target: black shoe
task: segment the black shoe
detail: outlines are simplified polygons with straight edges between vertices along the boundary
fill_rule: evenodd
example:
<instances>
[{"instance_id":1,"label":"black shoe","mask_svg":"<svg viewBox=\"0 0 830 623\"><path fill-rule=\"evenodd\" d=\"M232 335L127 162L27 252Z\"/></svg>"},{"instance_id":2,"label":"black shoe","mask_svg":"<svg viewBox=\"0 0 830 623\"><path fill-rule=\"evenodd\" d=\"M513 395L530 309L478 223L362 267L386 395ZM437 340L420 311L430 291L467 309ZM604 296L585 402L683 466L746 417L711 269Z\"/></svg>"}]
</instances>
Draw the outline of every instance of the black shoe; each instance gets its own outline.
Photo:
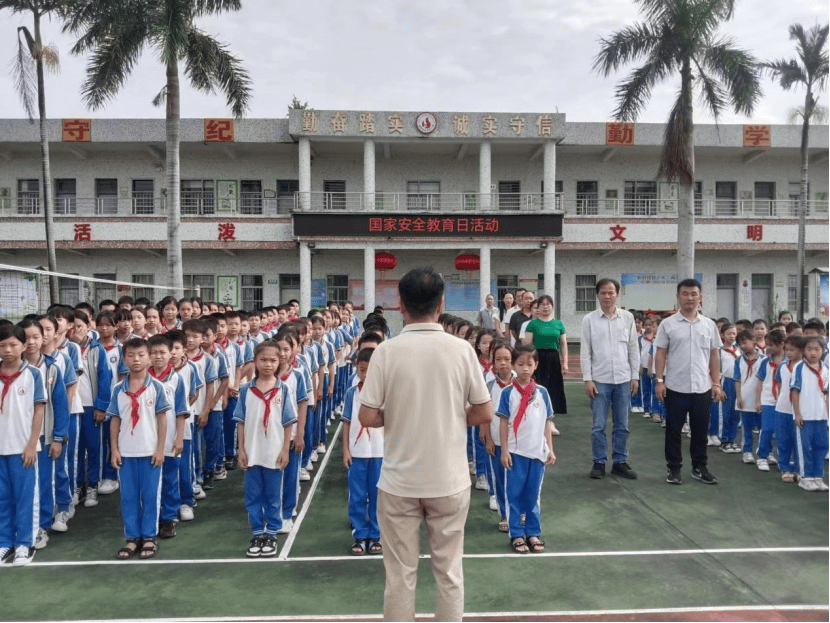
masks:
<instances>
[{"instance_id":1,"label":"black shoe","mask_svg":"<svg viewBox=\"0 0 830 623\"><path fill-rule=\"evenodd\" d=\"M160 523L159 532L159 537L163 539L167 539L175 537L177 533L177 520L168 520Z\"/></svg>"},{"instance_id":2,"label":"black shoe","mask_svg":"<svg viewBox=\"0 0 830 623\"><path fill-rule=\"evenodd\" d=\"M246 556L251 557L257 557L261 556L262 543L263 537L254 537L251 541L249 546L246 551Z\"/></svg>"},{"instance_id":3,"label":"black shoe","mask_svg":"<svg viewBox=\"0 0 830 623\"><path fill-rule=\"evenodd\" d=\"M605 474L605 465L595 462L589 475L593 479L600 479L604 478Z\"/></svg>"},{"instance_id":4,"label":"black shoe","mask_svg":"<svg viewBox=\"0 0 830 623\"><path fill-rule=\"evenodd\" d=\"M232 471L236 469L238 465L238 461L236 457L230 457L225 460L224 464L226 471Z\"/></svg>"},{"instance_id":5,"label":"black shoe","mask_svg":"<svg viewBox=\"0 0 830 623\"><path fill-rule=\"evenodd\" d=\"M666 479L666 483L678 485L682 484L681 470L679 469L669 469L668 474Z\"/></svg>"},{"instance_id":6,"label":"black shoe","mask_svg":"<svg viewBox=\"0 0 830 623\"><path fill-rule=\"evenodd\" d=\"M615 475L620 476L627 479L636 479L637 475L626 461L621 463L614 463L611 470L611 474Z\"/></svg>"},{"instance_id":7,"label":"black shoe","mask_svg":"<svg viewBox=\"0 0 830 623\"><path fill-rule=\"evenodd\" d=\"M205 490L213 490L214 474L212 471L206 471L203 475L203 479L202 488Z\"/></svg>"},{"instance_id":8,"label":"black shoe","mask_svg":"<svg viewBox=\"0 0 830 623\"><path fill-rule=\"evenodd\" d=\"M261 550L260 557L272 557L277 555L277 538L267 535L261 539Z\"/></svg>"},{"instance_id":9,"label":"black shoe","mask_svg":"<svg viewBox=\"0 0 830 623\"><path fill-rule=\"evenodd\" d=\"M717 479L711 474L705 466L698 468L694 468L691 473L691 477L705 484L713 485L718 483Z\"/></svg>"}]
</instances>

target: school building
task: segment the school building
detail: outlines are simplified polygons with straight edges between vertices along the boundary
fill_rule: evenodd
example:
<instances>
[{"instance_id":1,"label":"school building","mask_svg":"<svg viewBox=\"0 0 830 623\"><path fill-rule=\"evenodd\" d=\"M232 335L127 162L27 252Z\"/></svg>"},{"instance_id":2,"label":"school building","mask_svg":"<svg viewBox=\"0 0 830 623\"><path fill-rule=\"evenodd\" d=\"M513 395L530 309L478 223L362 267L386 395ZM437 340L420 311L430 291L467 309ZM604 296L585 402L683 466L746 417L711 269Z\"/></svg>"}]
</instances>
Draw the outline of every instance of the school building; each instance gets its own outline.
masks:
<instances>
[{"instance_id":1,"label":"school building","mask_svg":"<svg viewBox=\"0 0 830 623\"><path fill-rule=\"evenodd\" d=\"M677 185L655 178L664 128L663 124L572 123L559 113L515 113L292 110L286 119L182 119L181 124L181 213L185 287L199 286L202 297L249 308L299 298L303 310L331 301L353 300L358 308L383 304L394 330L400 326L395 282L415 265L432 265L446 276L448 310L471 319L488 293L500 295L519 286L555 295L556 313L577 341L582 315L595 308L594 283L604 275L623 282L622 306L639 309L671 309L674 303ZM800 126L747 124L695 126L696 189L696 271L702 280L705 314L714 316L766 318L795 306L797 218L800 172ZM58 271L145 284L166 284L165 120L161 119L55 119L49 125ZM46 265L38 124L0 119L0 263L34 267ZM828 126L814 126L810 136L810 180L807 227L808 315L827 316L828 219ZM63 278L60 296L65 303L102 300L128 291ZM132 296L158 296L132 287Z\"/></svg>"}]
</instances>

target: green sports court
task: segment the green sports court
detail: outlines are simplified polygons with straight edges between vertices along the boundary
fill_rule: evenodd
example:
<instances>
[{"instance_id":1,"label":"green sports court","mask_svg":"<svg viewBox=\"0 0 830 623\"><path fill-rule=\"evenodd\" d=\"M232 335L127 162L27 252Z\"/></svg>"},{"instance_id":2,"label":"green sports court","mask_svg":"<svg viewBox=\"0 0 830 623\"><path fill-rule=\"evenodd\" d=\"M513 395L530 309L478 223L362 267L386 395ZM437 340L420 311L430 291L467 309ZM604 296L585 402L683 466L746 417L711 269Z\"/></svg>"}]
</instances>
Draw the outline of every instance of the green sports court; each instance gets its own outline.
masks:
<instances>
[{"instance_id":1,"label":"green sports court","mask_svg":"<svg viewBox=\"0 0 830 623\"><path fill-rule=\"evenodd\" d=\"M506 535L497 531L498 514L489 510L487 492L473 490L465 543L465 609L470 620L828 620L828 496L781 482L778 471L764 473L710 447L709 467L721 483L709 487L689 478L686 466L682 487L665 484L662 427L634 413L630 421L630 460L640 479L628 481L609 475L602 480L590 480L590 411L580 383L566 385L570 414L556 418L561 435L553 440L558 462L546 472L541 503L546 553L513 554ZM159 557L150 561L117 561L114 554L123 543L117 494L101 497L97 508L79 507L67 533L50 535L49 544L28 567L2 569L2 620L160 619L378 619L383 609L383 565L380 556L351 557L345 469L342 464L338 422L329 428L329 451L316 463L311 482L305 483L292 534L280 536L278 559L247 559L244 553L250 536L243 501L243 472L235 470L197 505L195 522L180 524L177 538L160 542ZM435 610L434 584L423 537L424 557L419 572L417 612L429 615Z\"/></svg>"}]
</instances>

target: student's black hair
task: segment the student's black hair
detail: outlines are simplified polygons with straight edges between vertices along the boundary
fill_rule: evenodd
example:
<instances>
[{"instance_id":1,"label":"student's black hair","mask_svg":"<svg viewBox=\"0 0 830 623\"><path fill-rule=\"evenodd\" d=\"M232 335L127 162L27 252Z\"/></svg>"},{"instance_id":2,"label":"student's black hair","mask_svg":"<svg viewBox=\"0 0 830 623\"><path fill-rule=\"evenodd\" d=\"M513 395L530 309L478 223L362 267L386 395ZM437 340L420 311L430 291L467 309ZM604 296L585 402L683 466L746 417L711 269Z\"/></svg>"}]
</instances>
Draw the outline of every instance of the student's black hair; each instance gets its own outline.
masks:
<instances>
[{"instance_id":1,"label":"student's black hair","mask_svg":"<svg viewBox=\"0 0 830 623\"><path fill-rule=\"evenodd\" d=\"M210 314L202 319L205 324L206 328L215 334L218 329L218 322L214 315L215 314Z\"/></svg>"},{"instance_id":2,"label":"student's black hair","mask_svg":"<svg viewBox=\"0 0 830 623\"><path fill-rule=\"evenodd\" d=\"M168 350L172 350L172 343L166 334L157 334L150 337L146 340L148 350L155 346L165 346Z\"/></svg>"},{"instance_id":3,"label":"student's black hair","mask_svg":"<svg viewBox=\"0 0 830 623\"><path fill-rule=\"evenodd\" d=\"M727 321L721 326L720 330L720 334L722 335L728 330L735 327L736 326L732 324Z\"/></svg>"},{"instance_id":4,"label":"student's black hair","mask_svg":"<svg viewBox=\"0 0 830 623\"><path fill-rule=\"evenodd\" d=\"M788 335L784 341L785 345L790 345L802 351L804 347L804 337L800 335Z\"/></svg>"},{"instance_id":5,"label":"student's black hair","mask_svg":"<svg viewBox=\"0 0 830 623\"><path fill-rule=\"evenodd\" d=\"M215 301L211 300L204 303L203 308L205 305L209 308L212 306L217 306L218 308L218 303Z\"/></svg>"},{"instance_id":6,"label":"student's black hair","mask_svg":"<svg viewBox=\"0 0 830 623\"><path fill-rule=\"evenodd\" d=\"M552 308L556 306L553 299L550 295L544 294L535 299L534 304L538 306L543 301L548 301ZM606 280L609 281L614 281L612 280Z\"/></svg>"},{"instance_id":7,"label":"student's black hair","mask_svg":"<svg viewBox=\"0 0 830 623\"><path fill-rule=\"evenodd\" d=\"M227 321L227 317L226 317L224 312L215 312L210 314L210 318L214 319L216 322L218 327L218 322L221 320Z\"/></svg>"},{"instance_id":8,"label":"student's black hair","mask_svg":"<svg viewBox=\"0 0 830 623\"><path fill-rule=\"evenodd\" d=\"M470 342L470 339L476 339L481 330L480 328L473 325L473 327L469 330L465 336L464 340ZM476 353L477 355L477 350Z\"/></svg>"},{"instance_id":9,"label":"student's black hair","mask_svg":"<svg viewBox=\"0 0 830 623\"><path fill-rule=\"evenodd\" d=\"M785 326L784 323L780 322L776 322L768 326L770 331L779 330L784 330Z\"/></svg>"},{"instance_id":10,"label":"student's black hair","mask_svg":"<svg viewBox=\"0 0 830 623\"><path fill-rule=\"evenodd\" d=\"M362 362L369 362L374 353L374 349L364 349L359 351L356 362L358 364Z\"/></svg>"},{"instance_id":11,"label":"student's black hair","mask_svg":"<svg viewBox=\"0 0 830 623\"><path fill-rule=\"evenodd\" d=\"M495 354L498 349L506 349L509 351L511 358L512 363L513 348L508 341L498 338L491 345L490 352L490 356L491 362L495 360Z\"/></svg>"},{"instance_id":12,"label":"student's black hair","mask_svg":"<svg viewBox=\"0 0 830 623\"><path fill-rule=\"evenodd\" d=\"M114 314L114 318L116 322L127 321L132 321L132 311L121 307L116 310Z\"/></svg>"},{"instance_id":13,"label":"student's black hair","mask_svg":"<svg viewBox=\"0 0 830 623\"><path fill-rule=\"evenodd\" d=\"M767 327L767 323L764 319L758 318L759 319L755 319L752 323L753 328L754 327L758 325L762 324Z\"/></svg>"},{"instance_id":14,"label":"student's black hair","mask_svg":"<svg viewBox=\"0 0 830 623\"><path fill-rule=\"evenodd\" d=\"M39 315L36 320L39 322L46 321L50 322L53 326L57 332L58 327L56 319L53 316L44 314L45 315Z\"/></svg>"},{"instance_id":15,"label":"student's black hair","mask_svg":"<svg viewBox=\"0 0 830 623\"><path fill-rule=\"evenodd\" d=\"M166 296L156 305L161 312L168 304L173 304L178 311L179 306L178 301L174 296Z\"/></svg>"},{"instance_id":16,"label":"student's black hair","mask_svg":"<svg viewBox=\"0 0 830 623\"><path fill-rule=\"evenodd\" d=\"M16 325L24 330L30 328L35 327L40 333L42 337L43 334L43 329L41 325L37 321L33 319L23 319Z\"/></svg>"},{"instance_id":17,"label":"student's black hair","mask_svg":"<svg viewBox=\"0 0 830 623\"><path fill-rule=\"evenodd\" d=\"M802 328L804 332L811 331L818 331L819 334L823 333L825 328L824 324L820 321L815 319L810 319L805 323L803 324Z\"/></svg>"},{"instance_id":18,"label":"student's black hair","mask_svg":"<svg viewBox=\"0 0 830 623\"><path fill-rule=\"evenodd\" d=\"M793 313L788 310L783 310L779 312L778 317L778 319L780 322L784 315L788 315L792 318L794 319L794 317Z\"/></svg>"},{"instance_id":19,"label":"student's black hair","mask_svg":"<svg viewBox=\"0 0 830 623\"><path fill-rule=\"evenodd\" d=\"M0 318L0 326L12 325L15 323L13 323L9 320L5 318Z\"/></svg>"},{"instance_id":20,"label":"student's black hair","mask_svg":"<svg viewBox=\"0 0 830 623\"><path fill-rule=\"evenodd\" d=\"M289 306L293 304L297 304L299 307L300 303L297 299L290 299L287 303Z\"/></svg>"},{"instance_id":21,"label":"student's black hair","mask_svg":"<svg viewBox=\"0 0 830 623\"><path fill-rule=\"evenodd\" d=\"M189 298L185 297L177 300L177 306L180 308L183 303L187 303L191 305L192 307L193 301Z\"/></svg>"},{"instance_id":22,"label":"student's black hair","mask_svg":"<svg viewBox=\"0 0 830 623\"><path fill-rule=\"evenodd\" d=\"M795 330L800 329L802 329L802 325L796 321L792 321L785 326L785 330L788 336L790 334Z\"/></svg>"},{"instance_id":23,"label":"student's black hair","mask_svg":"<svg viewBox=\"0 0 830 623\"><path fill-rule=\"evenodd\" d=\"M401 304L413 318L417 319L431 315L438 307L444 294L445 284L442 276L430 267L420 267L409 270L399 281L398 286Z\"/></svg>"},{"instance_id":24,"label":"student's black hair","mask_svg":"<svg viewBox=\"0 0 830 623\"><path fill-rule=\"evenodd\" d=\"M730 321L730 319L725 317L721 317L716 320L716 323L729 323Z\"/></svg>"},{"instance_id":25,"label":"student's black hair","mask_svg":"<svg viewBox=\"0 0 830 623\"><path fill-rule=\"evenodd\" d=\"M784 332L780 330L773 330L766 335L765 339L767 344L781 345L785 342L786 336Z\"/></svg>"},{"instance_id":26,"label":"student's black hair","mask_svg":"<svg viewBox=\"0 0 830 623\"><path fill-rule=\"evenodd\" d=\"M81 310L78 310L73 313L73 320L80 320L85 324L89 326L91 321L89 317L85 311Z\"/></svg>"},{"instance_id":27,"label":"student's black hair","mask_svg":"<svg viewBox=\"0 0 830 623\"><path fill-rule=\"evenodd\" d=\"M126 354L127 350L133 350L141 348L146 348L149 352L148 344L147 340L145 340L139 337L134 337L127 340L122 346L122 353Z\"/></svg>"},{"instance_id":28,"label":"student's black hair","mask_svg":"<svg viewBox=\"0 0 830 623\"><path fill-rule=\"evenodd\" d=\"M117 302L118 307L119 306L124 305L128 305L132 306L135 305L135 300L130 296L126 295L121 297L120 297Z\"/></svg>"},{"instance_id":29,"label":"student's black hair","mask_svg":"<svg viewBox=\"0 0 830 623\"><path fill-rule=\"evenodd\" d=\"M283 341L285 341L293 345L297 345L299 341L299 337L296 331L291 327L280 327L280 328L272 339L276 343Z\"/></svg>"},{"instance_id":30,"label":"student's black hair","mask_svg":"<svg viewBox=\"0 0 830 623\"><path fill-rule=\"evenodd\" d=\"M373 310L374 314L383 316L384 310L385 309L381 306L375 306Z\"/></svg>"},{"instance_id":31,"label":"student's black hair","mask_svg":"<svg viewBox=\"0 0 830 623\"><path fill-rule=\"evenodd\" d=\"M1 342L13 337L23 344L26 342L26 338L24 329L17 325L15 325L9 321L8 324L0 324L0 342Z\"/></svg>"},{"instance_id":32,"label":"student's black hair","mask_svg":"<svg viewBox=\"0 0 830 623\"><path fill-rule=\"evenodd\" d=\"M534 346L529 344L517 344L514 348L511 358L511 362L515 364L519 357L523 355L529 355L538 363L539 359L538 352Z\"/></svg>"},{"instance_id":33,"label":"student's black hair","mask_svg":"<svg viewBox=\"0 0 830 623\"><path fill-rule=\"evenodd\" d=\"M494 330L487 330L481 329L478 334L475 341L474 348L476 356L479 356L479 348L482 338L489 335L493 338L493 340L490 345L490 349L492 350L493 345L497 339L498 335Z\"/></svg>"},{"instance_id":34,"label":"student's black hair","mask_svg":"<svg viewBox=\"0 0 830 623\"><path fill-rule=\"evenodd\" d=\"M243 322L248 320L251 314L248 312L243 310L239 310L236 312L232 312L238 314L239 319Z\"/></svg>"},{"instance_id":35,"label":"student's black hair","mask_svg":"<svg viewBox=\"0 0 830 623\"><path fill-rule=\"evenodd\" d=\"M104 307L111 306L117 308L118 306L116 302L114 300L110 299L105 299L101 301L100 301L98 305L98 307L99 311L103 310Z\"/></svg>"},{"instance_id":36,"label":"student's black hair","mask_svg":"<svg viewBox=\"0 0 830 623\"><path fill-rule=\"evenodd\" d=\"M677 291L678 295L682 288L690 288L694 287L698 289L698 292L702 292L702 287L699 281L695 279L689 278L681 281L677 284Z\"/></svg>"},{"instance_id":37,"label":"student's black hair","mask_svg":"<svg viewBox=\"0 0 830 623\"><path fill-rule=\"evenodd\" d=\"M53 307L49 310L49 314L56 318L60 319L61 318L65 320L69 323L73 323L75 315L75 311L70 308L63 306L59 305Z\"/></svg>"},{"instance_id":38,"label":"student's black hair","mask_svg":"<svg viewBox=\"0 0 830 623\"><path fill-rule=\"evenodd\" d=\"M162 335L165 337L171 342L171 345L175 343L179 343L186 348L186 344L187 340L186 334L181 330L177 329L172 329L174 330L169 330Z\"/></svg>"},{"instance_id":39,"label":"student's black hair","mask_svg":"<svg viewBox=\"0 0 830 623\"><path fill-rule=\"evenodd\" d=\"M197 297L195 296L190 298L191 305L192 304L198 304L201 309L203 307L203 303L201 297Z\"/></svg>"},{"instance_id":40,"label":"student's black hair","mask_svg":"<svg viewBox=\"0 0 830 623\"><path fill-rule=\"evenodd\" d=\"M140 297L135 300L135 305L137 305L152 306L152 302L149 298L145 297Z\"/></svg>"},{"instance_id":41,"label":"student's black hair","mask_svg":"<svg viewBox=\"0 0 830 623\"><path fill-rule=\"evenodd\" d=\"M276 311L277 312L283 311L287 313L290 309L290 305L286 304L281 304L281 305L274 307L273 306L266 309L272 309Z\"/></svg>"},{"instance_id":42,"label":"student's black hair","mask_svg":"<svg viewBox=\"0 0 830 623\"><path fill-rule=\"evenodd\" d=\"M446 325L447 321L451 318L452 318L452 315L446 312L442 312L439 316L437 321L439 324Z\"/></svg>"},{"instance_id":43,"label":"student's black hair","mask_svg":"<svg viewBox=\"0 0 830 623\"><path fill-rule=\"evenodd\" d=\"M81 309L85 311L90 318L94 318L95 310L93 306L88 303L84 302L80 302L75 305L74 309L77 310Z\"/></svg>"},{"instance_id":44,"label":"student's black hair","mask_svg":"<svg viewBox=\"0 0 830 623\"><path fill-rule=\"evenodd\" d=\"M652 324L656 322L655 318L651 316L647 315L643 315L643 324L650 322L652 323Z\"/></svg>"},{"instance_id":45,"label":"student's black hair","mask_svg":"<svg viewBox=\"0 0 830 623\"><path fill-rule=\"evenodd\" d=\"M740 319L735 321L735 323L734 323L736 327L740 327L742 326L747 328L751 328L752 326L752 322L748 319Z\"/></svg>"},{"instance_id":46,"label":"student's black hair","mask_svg":"<svg viewBox=\"0 0 830 623\"><path fill-rule=\"evenodd\" d=\"M39 318L39 314L33 314L28 314L24 316L21 320L36 320Z\"/></svg>"},{"instance_id":47,"label":"student's black hair","mask_svg":"<svg viewBox=\"0 0 830 623\"><path fill-rule=\"evenodd\" d=\"M754 342L755 338L752 332L747 329L739 331L736 337L736 342L739 344L744 341L750 341Z\"/></svg>"},{"instance_id":48,"label":"student's black hair","mask_svg":"<svg viewBox=\"0 0 830 623\"><path fill-rule=\"evenodd\" d=\"M325 321L324 317L320 314L317 314L312 317L311 318L312 325L321 325L325 327Z\"/></svg>"},{"instance_id":49,"label":"student's black hair","mask_svg":"<svg viewBox=\"0 0 830 623\"><path fill-rule=\"evenodd\" d=\"M225 320L235 319L233 318L241 319L240 312L231 309L225 311L224 316Z\"/></svg>"},{"instance_id":50,"label":"student's black hair","mask_svg":"<svg viewBox=\"0 0 830 623\"><path fill-rule=\"evenodd\" d=\"M809 336L803 336L803 345L802 350L806 349L806 346L812 343L817 343L821 347L822 351L822 359L824 355L825 342L822 336L816 335L811 335Z\"/></svg>"},{"instance_id":51,"label":"student's black hair","mask_svg":"<svg viewBox=\"0 0 830 623\"><path fill-rule=\"evenodd\" d=\"M374 332L364 332L362 336L358 339L358 349L362 348L364 344L369 343L373 343L378 345L383 342L383 337Z\"/></svg>"},{"instance_id":52,"label":"student's black hair","mask_svg":"<svg viewBox=\"0 0 830 623\"><path fill-rule=\"evenodd\" d=\"M615 288L616 293L619 294L620 288L620 284L617 280L610 278L603 278L596 282L595 289L596 294L599 294L601 288L608 284L612 284Z\"/></svg>"},{"instance_id":53,"label":"student's black hair","mask_svg":"<svg viewBox=\"0 0 830 623\"><path fill-rule=\"evenodd\" d=\"M472 323L470 321L463 319L459 319L453 326L453 334L458 335L463 327L468 327L468 332L474 328ZM465 337L466 340L466 334Z\"/></svg>"},{"instance_id":54,"label":"student's black hair","mask_svg":"<svg viewBox=\"0 0 830 623\"><path fill-rule=\"evenodd\" d=\"M146 320L146 308L142 306L137 305L131 310L130 310L132 315L132 312L138 312L142 314Z\"/></svg>"},{"instance_id":55,"label":"student's black hair","mask_svg":"<svg viewBox=\"0 0 830 623\"><path fill-rule=\"evenodd\" d=\"M113 313L108 311L103 311L98 313L95 317L95 321L96 327L103 323L111 325L112 327L116 327L116 322Z\"/></svg>"},{"instance_id":56,"label":"student's black hair","mask_svg":"<svg viewBox=\"0 0 830 623\"><path fill-rule=\"evenodd\" d=\"M254 358L256 358L261 351L267 348L277 348L275 341L271 339L266 339L257 345L254 350Z\"/></svg>"},{"instance_id":57,"label":"student's black hair","mask_svg":"<svg viewBox=\"0 0 830 623\"><path fill-rule=\"evenodd\" d=\"M207 324L204 319L199 318L185 321L182 326L182 330L185 332L190 332L197 333L204 336L208 328Z\"/></svg>"}]
</instances>

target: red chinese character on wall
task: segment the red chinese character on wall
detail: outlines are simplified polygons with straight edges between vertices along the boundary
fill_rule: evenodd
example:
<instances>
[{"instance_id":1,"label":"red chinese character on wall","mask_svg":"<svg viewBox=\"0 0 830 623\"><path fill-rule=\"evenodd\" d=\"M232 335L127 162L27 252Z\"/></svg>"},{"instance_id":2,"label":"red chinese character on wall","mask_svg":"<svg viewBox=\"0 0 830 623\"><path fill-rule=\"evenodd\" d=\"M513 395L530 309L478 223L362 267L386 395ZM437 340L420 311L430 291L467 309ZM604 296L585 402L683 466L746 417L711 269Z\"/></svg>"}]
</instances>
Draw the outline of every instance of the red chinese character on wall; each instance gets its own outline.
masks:
<instances>
[{"instance_id":1,"label":"red chinese character on wall","mask_svg":"<svg viewBox=\"0 0 830 623\"><path fill-rule=\"evenodd\" d=\"M465 218L458 218L456 228L458 232L469 232L469 219Z\"/></svg>"},{"instance_id":2,"label":"red chinese character on wall","mask_svg":"<svg viewBox=\"0 0 830 623\"><path fill-rule=\"evenodd\" d=\"M207 142L229 142L234 141L234 119L204 119L204 140Z\"/></svg>"},{"instance_id":3,"label":"red chinese character on wall","mask_svg":"<svg viewBox=\"0 0 830 623\"><path fill-rule=\"evenodd\" d=\"M235 224L230 222L226 223L218 223L218 241L235 241Z\"/></svg>"},{"instance_id":4,"label":"red chinese character on wall","mask_svg":"<svg viewBox=\"0 0 830 623\"><path fill-rule=\"evenodd\" d=\"M397 231L397 222L398 222L396 218L384 218L384 231L388 232L391 231Z\"/></svg>"},{"instance_id":5,"label":"red chinese character on wall","mask_svg":"<svg viewBox=\"0 0 830 623\"><path fill-rule=\"evenodd\" d=\"M62 124L62 140L65 142L87 142L91 141L91 119L63 119Z\"/></svg>"},{"instance_id":6,"label":"red chinese character on wall","mask_svg":"<svg viewBox=\"0 0 830 623\"><path fill-rule=\"evenodd\" d=\"M412 220L412 232L424 232L425 230L426 222L419 217Z\"/></svg>"},{"instance_id":7,"label":"red chinese character on wall","mask_svg":"<svg viewBox=\"0 0 830 623\"><path fill-rule=\"evenodd\" d=\"M754 241L761 241L763 238L763 225L747 225L747 239Z\"/></svg>"},{"instance_id":8,"label":"red chinese character on wall","mask_svg":"<svg viewBox=\"0 0 830 623\"><path fill-rule=\"evenodd\" d=\"M439 232L441 227L441 219L437 218L428 218L427 221L427 227L426 225L427 232Z\"/></svg>"},{"instance_id":9,"label":"red chinese character on wall","mask_svg":"<svg viewBox=\"0 0 830 623\"><path fill-rule=\"evenodd\" d=\"M91 241L91 224L87 223L76 223L74 226L74 241Z\"/></svg>"},{"instance_id":10,"label":"red chinese character on wall","mask_svg":"<svg viewBox=\"0 0 830 623\"><path fill-rule=\"evenodd\" d=\"M442 232L454 232L455 224L455 220L451 218L443 218L442 221Z\"/></svg>"},{"instance_id":11,"label":"red chinese character on wall","mask_svg":"<svg viewBox=\"0 0 830 623\"><path fill-rule=\"evenodd\" d=\"M369 232L383 232L383 220L380 218L369 218Z\"/></svg>"},{"instance_id":12,"label":"red chinese character on wall","mask_svg":"<svg viewBox=\"0 0 830 623\"><path fill-rule=\"evenodd\" d=\"M626 226L622 226L618 224L614 226L610 226L610 231L611 229L612 236L609 241L619 240L624 242L626 239L623 234L627 228Z\"/></svg>"},{"instance_id":13,"label":"red chinese character on wall","mask_svg":"<svg viewBox=\"0 0 830 623\"><path fill-rule=\"evenodd\" d=\"M610 122L606 124L606 145L634 145L634 124L630 123L616 123Z\"/></svg>"},{"instance_id":14,"label":"red chinese character on wall","mask_svg":"<svg viewBox=\"0 0 830 623\"><path fill-rule=\"evenodd\" d=\"M471 231L476 233L485 232L484 225L484 218L471 218L470 223Z\"/></svg>"},{"instance_id":15,"label":"red chinese character on wall","mask_svg":"<svg viewBox=\"0 0 830 623\"><path fill-rule=\"evenodd\" d=\"M485 220L485 231L490 232L499 232L499 220L496 218L489 218Z\"/></svg>"},{"instance_id":16,"label":"red chinese character on wall","mask_svg":"<svg viewBox=\"0 0 830 623\"><path fill-rule=\"evenodd\" d=\"M411 231L412 219L405 217L398 219L399 231Z\"/></svg>"},{"instance_id":17,"label":"red chinese character on wall","mask_svg":"<svg viewBox=\"0 0 830 623\"><path fill-rule=\"evenodd\" d=\"M744 147L770 147L770 125L743 125Z\"/></svg>"}]
</instances>

